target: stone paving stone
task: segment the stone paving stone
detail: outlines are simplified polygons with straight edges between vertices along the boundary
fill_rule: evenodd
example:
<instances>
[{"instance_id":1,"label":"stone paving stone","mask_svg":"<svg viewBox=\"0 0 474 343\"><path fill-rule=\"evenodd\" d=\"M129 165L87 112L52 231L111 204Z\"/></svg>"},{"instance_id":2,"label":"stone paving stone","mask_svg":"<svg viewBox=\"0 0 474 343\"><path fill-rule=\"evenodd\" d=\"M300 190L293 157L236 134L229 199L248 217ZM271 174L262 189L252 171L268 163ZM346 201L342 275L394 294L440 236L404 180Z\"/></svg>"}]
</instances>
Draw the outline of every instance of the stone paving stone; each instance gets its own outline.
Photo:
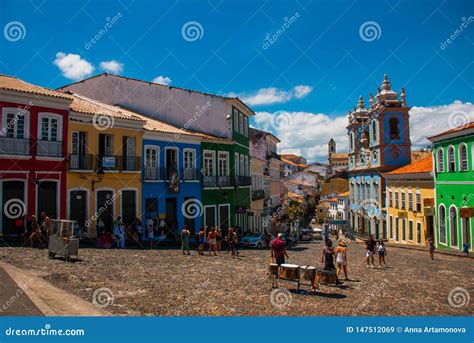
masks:
<instances>
[{"instance_id":1,"label":"stone paving stone","mask_svg":"<svg viewBox=\"0 0 474 343\"><path fill-rule=\"evenodd\" d=\"M0 248L0 259L41 276L55 285L90 301L95 290L104 287L112 291L115 301L105 309L117 315L193 315L198 316L221 315L352 315L371 316L400 315L474 315L474 300L458 309L448 304L448 295L453 288L460 287L468 290L473 299L474 260L452 256L437 255L434 261L430 260L427 252L393 248L388 248L388 269L366 269L363 244L351 243L348 247L349 277L355 281L345 283L339 288L324 286L315 294L304 291L297 295L295 284L281 282L280 286L290 288L291 304L278 309L270 303L271 284L266 273L269 256L269 250L242 250L239 259L232 259L225 253L218 256L199 256L193 251L191 256L184 256L179 249L148 250L80 249L80 261L72 263L48 259L47 251L27 248ZM291 264L320 266L321 242L304 242L289 250Z\"/></svg>"}]
</instances>

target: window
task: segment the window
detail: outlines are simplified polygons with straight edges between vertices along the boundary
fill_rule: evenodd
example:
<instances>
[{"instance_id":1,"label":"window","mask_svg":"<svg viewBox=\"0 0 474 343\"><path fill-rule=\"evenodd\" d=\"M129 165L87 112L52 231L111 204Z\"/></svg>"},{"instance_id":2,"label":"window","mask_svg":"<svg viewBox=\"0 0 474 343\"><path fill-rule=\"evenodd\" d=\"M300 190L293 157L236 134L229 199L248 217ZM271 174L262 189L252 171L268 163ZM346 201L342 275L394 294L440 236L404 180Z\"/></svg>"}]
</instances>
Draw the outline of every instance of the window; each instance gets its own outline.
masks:
<instances>
[{"instance_id":1,"label":"window","mask_svg":"<svg viewBox=\"0 0 474 343\"><path fill-rule=\"evenodd\" d=\"M245 115L244 118L244 131L243 133L245 137L248 137L248 119Z\"/></svg>"},{"instance_id":2,"label":"window","mask_svg":"<svg viewBox=\"0 0 474 343\"><path fill-rule=\"evenodd\" d=\"M372 131L373 141L377 141L377 122L374 120L372 123Z\"/></svg>"},{"instance_id":3,"label":"window","mask_svg":"<svg viewBox=\"0 0 474 343\"><path fill-rule=\"evenodd\" d=\"M184 152L183 158L183 162L184 170L190 170L195 168L195 150L191 149L185 149Z\"/></svg>"},{"instance_id":4,"label":"window","mask_svg":"<svg viewBox=\"0 0 474 343\"><path fill-rule=\"evenodd\" d=\"M244 155L240 154L240 159L239 164L240 174L238 175L242 176L245 176L245 170Z\"/></svg>"},{"instance_id":5,"label":"window","mask_svg":"<svg viewBox=\"0 0 474 343\"><path fill-rule=\"evenodd\" d=\"M99 155L106 156L113 156L113 135L100 134L99 137Z\"/></svg>"},{"instance_id":6,"label":"window","mask_svg":"<svg viewBox=\"0 0 474 343\"><path fill-rule=\"evenodd\" d=\"M399 241L399 219L397 216L395 219L395 226L396 224L395 231L396 241Z\"/></svg>"},{"instance_id":7,"label":"window","mask_svg":"<svg viewBox=\"0 0 474 343\"><path fill-rule=\"evenodd\" d=\"M409 211L413 211L413 195L411 189L408 194L408 209Z\"/></svg>"},{"instance_id":8,"label":"window","mask_svg":"<svg viewBox=\"0 0 474 343\"><path fill-rule=\"evenodd\" d=\"M354 134L352 131L350 134L350 151L353 151L354 143Z\"/></svg>"},{"instance_id":9,"label":"window","mask_svg":"<svg viewBox=\"0 0 474 343\"><path fill-rule=\"evenodd\" d=\"M422 228L421 223L417 222L416 226L417 242L419 244L423 243L421 241L421 234Z\"/></svg>"},{"instance_id":10,"label":"window","mask_svg":"<svg viewBox=\"0 0 474 343\"><path fill-rule=\"evenodd\" d=\"M397 190L395 193L395 208L397 208L398 210L399 206L399 198Z\"/></svg>"},{"instance_id":11,"label":"window","mask_svg":"<svg viewBox=\"0 0 474 343\"><path fill-rule=\"evenodd\" d=\"M229 153L227 152L219 151L218 154L218 175L221 176L228 176L229 174L229 166L228 168L229 162L229 157L228 159Z\"/></svg>"},{"instance_id":12,"label":"window","mask_svg":"<svg viewBox=\"0 0 474 343\"><path fill-rule=\"evenodd\" d=\"M452 146L448 148L448 172L455 172L455 157L454 146L453 148Z\"/></svg>"},{"instance_id":13,"label":"window","mask_svg":"<svg viewBox=\"0 0 474 343\"><path fill-rule=\"evenodd\" d=\"M75 131L72 132L72 137L71 154L74 155L78 155L79 153L79 132Z\"/></svg>"},{"instance_id":14,"label":"window","mask_svg":"<svg viewBox=\"0 0 474 343\"><path fill-rule=\"evenodd\" d=\"M420 212L422 211L421 198L421 194L419 190L416 190L416 212Z\"/></svg>"},{"instance_id":15,"label":"window","mask_svg":"<svg viewBox=\"0 0 474 343\"><path fill-rule=\"evenodd\" d=\"M402 219L402 241L406 241L406 219Z\"/></svg>"},{"instance_id":16,"label":"window","mask_svg":"<svg viewBox=\"0 0 474 343\"><path fill-rule=\"evenodd\" d=\"M457 210L455 206L450 207L450 242L451 246L457 246L457 220L458 222Z\"/></svg>"},{"instance_id":17,"label":"window","mask_svg":"<svg viewBox=\"0 0 474 343\"><path fill-rule=\"evenodd\" d=\"M401 195L400 193L401 197L401 209L404 209L405 211L406 207L406 195L404 191L402 189Z\"/></svg>"},{"instance_id":18,"label":"window","mask_svg":"<svg viewBox=\"0 0 474 343\"><path fill-rule=\"evenodd\" d=\"M239 114L238 112L234 107L233 112L233 117L234 121L233 124L233 128L234 132L238 132L239 122Z\"/></svg>"},{"instance_id":19,"label":"window","mask_svg":"<svg viewBox=\"0 0 474 343\"><path fill-rule=\"evenodd\" d=\"M389 193L389 207L393 207L393 194L390 190Z\"/></svg>"},{"instance_id":20,"label":"window","mask_svg":"<svg viewBox=\"0 0 474 343\"><path fill-rule=\"evenodd\" d=\"M154 168L158 167L159 162L158 157L159 156L158 152L158 148L151 147L147 147L145 150L145 167L149 168L153 167Z\"/></svg>"},{"instance_id":21,"label":"window","mask_svg":"<svg viewBox=\"0 0 474 343\"><path fill-rule=\"evenodd\" d=\"M466 144L462 143L461 143L459 147L459 154L460 164L459 162L460 167L460 171L468 171L468 163L467 148Z\"/></svg>"},{"instance_id":22,"label":"window","mask_svg":"<svg viewBox=\"0 0 474 343\"><path fill-rule=\"evenodd\" d=\"M207 176L215 176L215 151L204 151L204 175Z\"/></svg>"},{"instance_id":23,"label":"window","mask_svg":"<svg viewBox=\"0 0 474 343\"><path fill-rule=\"evenodd\" d=\"M58 141L58 126L59 121L58 118L52 117L42 117L41 120L41 128L39 140L51 141Z\"/></svg>"},{"instance_id":24,"label":"window","mask_svg":"<svg viewBox=\"0 0 474 343\"><path fill-rule=\"evenodd\" d=\"M245 166L245 174L243 175L248 176L249 176L249 157L247 156L245 156L245 162L244 160Z\"/></svg>"},{"instance_id":25,"label":"window","mask_svg":"<svg viewBox=\"0 0 474 343\"><path fill-rule=\"evenodd\" d=\"M28 137L28 123L29 113L20 109L16 108L4 108L3 113L3 120L2 125L3 129L3 133L7 138L11 138L24 139Z\"/></svg>"},{"instance_id":26,"label":"window","mask_svg":"<svg viewBox=\"0 0 474 343\"><path fill-rule=\"evenodd\" d=\"M437 151L437 171L440 172L444 172L444 153L442 148L438 148Z\"/></svg>"},{"instance_id":27,"label":"window","mask_svg":"<svg viewBox=\"0 0 474 343\"><path fill-rule=\"evenodd\" d=\"M243 114L239 112L239 133L242 134L243 134L243 126L244 118Z\"/></svg>"},{"instance_id":28,"label":"window","mask_svg":"<svg viewBox=\"0 0 474 343\"><path fill-rule=\"evenodd\" d=\"M391 140L399 139L400 137L399 120L396 118L391 118L389 121L389 136Z\"/></svg>"},{"instance_id":29,"label":"window","mask_svg":"<svg viewBox=\"0 0 474 343\"><path fill-rule=\"evenodd\" d=\"M442 243L446 243L446 210L444 205L440 205L439 208L438 212L439 216L440 237L440 242Z\"/></svg>"},{"instance_id":30,"label":"window","mask_svg":"<svg viewBox=\"0 0 474 343\"><path fill-rule=\"evenodd\" d=\"M389 227L390 225L389 231L390 239L393 239L393 218L391 215L389 218Z\"/></svg>"},{"instance_id":31,"label":"window","mask_svg":"<svg viewBox=\"0 0 474 343\"><path fill-rule=\"evenodd\" d=\"M234 164L234 172L235 176L240 176L239 163L240 160L239 153L235 153Z\"/></svg>"},{"instance_id":32,"label":"window","mask_svg":"<svg viewBox=\"0 0 474 343\"><path fill-rule=\"evenodd\" d=\"M414 237L414 229L413 225L414 227L413 221L410 220L409 223L409 240L412 241L413 241Z\"/></svg>"}]
</instances>

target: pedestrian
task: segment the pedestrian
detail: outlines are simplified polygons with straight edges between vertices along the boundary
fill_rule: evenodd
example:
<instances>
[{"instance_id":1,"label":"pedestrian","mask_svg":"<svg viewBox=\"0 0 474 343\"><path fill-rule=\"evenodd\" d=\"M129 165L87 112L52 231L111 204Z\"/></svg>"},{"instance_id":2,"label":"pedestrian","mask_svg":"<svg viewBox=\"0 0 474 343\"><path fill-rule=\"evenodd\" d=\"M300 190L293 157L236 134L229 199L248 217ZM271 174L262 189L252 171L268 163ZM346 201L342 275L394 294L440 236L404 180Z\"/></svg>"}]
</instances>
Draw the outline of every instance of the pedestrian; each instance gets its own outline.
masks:
<instances>
[{"instance_id":1,"label":"pedestrian","mask_svg":"<svg viewBox=\"0 0 474 343\"><path fill-rule=\"evenodd\" d=\"M150 248L152 248L154 235L154 221L151 216L148 216L148 217L145 224L146 226L147 237L150 243Z\"/></svg>"},{"instance_id":2,"label":"pedestrian","mask_svg":"<svg viewBox=\"0 0 474 343\"><path fill-rule=\"evenodd\" d=\"M73 230L73 236L79 239L82 239L82 230L79 225L77 221L74 221Z\"/></svg>"},{"instance_id":3,"label":"pedestrian","mask_svg":"<svg viewBox=\"0 0 474 343\"><path fill-rule=\"evenodd\" d=\"M211 255L211 250L213 251L215 256L217 255L216 250L217 240L217 236L215 228L212 228L207 237L207 242L209 246L208 249L209 255Z\"/></svg>"},{"instance_id":4,"label":"pedestrian","mask_svg":"<svg viewBox=\"0 0 474 343\"><path fill-rule=\"evenodd\" d=\"M332 245L332 243L331 239L327 239L325 242L325 246L324 246L322 254L321 261L323 263L325 271L326 270L336 270L336 268L334 264L334 257L335 251Z\"/></svg>"},{"instance_id":5,"label":"pedestrian","mask_svg":"<svg viewBox=\"0 0 474 343\"><path fill-rule=\"evenodd\" d=\"M51 227L51 222L50 218L47 214L47 213L43 211L41 214L41 219L40 232L43 239L47 242L49 238L49 234Z\"/></svg>"},{"instance_id":6,"label":"pedestrian","mask_svg":"<svg viewBox=\"0 0 474 343\"><path fill-rule=\"evenodd\" d=\"M231 257L234 258L237 254L236 245L238 241L237 233L235 232L233 228L229 228L227 239L229 247L229 250L231 254Z\"/></svg>"},{"instance_id":7,"label":"pedestrian","mask_svg":"<svg viewBox=\"0 0 474 343\"><path fill-rule=\"evenodd\" d=\"M97 222L97 231L98 235L100 235L104 234L105 229L105 225L103 219L100 217Z\"/></svg>"},{"instance_id":8,"label":"pedestrian","mask_svg":"<svg viewBox=\"0 0 474 343\"><path fill-rule=\"evenodd\" d=\"M374 268L374 256L376 248L376 243L372 235L369 235L369 237L365 242L366 253L367 267L368 268L370 267L370 263L371 263L371 267Z\"/></svg>"},{"instance_id":9,"label":"pedestrian","mask_svg":"<svg viewBox=\"0 0 474 343\"><path fill-rule=\"evenodd\" d=\"M204 255L203 252L205 247L206 237L205 238L206 234L207 227L202 227L198 234L198 242L199 246L198 247L198 251L199 255Z\"/></svg>"},{"instance_id":10,"label":"pedestrian","mask_svg":"<svg viewBox=\"0 0 474 343\"><path fill-rule=\"evenodd\" d=\"M184 228L181 233L182 251L182 252L184 255L186 251L188 256L189 254L190 256L189 248L190 232L187 225L185 225Z\"/></svg>"},{"instance_id":11,"label":"pedestrian","mask_svg":"<svg viewBox=\"0 0 474 343\"><path fill-rule=\"evenodd\" d=\"M264 238L266 248L269 248L270 247L271 237L269 233L265 231L263 236Z\"/></svg>"},{"instance_id":12,"label":"pedestrian","mask_svg":"<svg viewBox=\"0 0 474 343\"><path fill-rule=\"evenodd\" d=\"M281 239L284 235L282 233L278 233L276 240L275 238L271 243L271 257L274 262L275 263L279 266L280 266L285 263L285 257L289 259L289 257L286 251L286 247L285 242Z\"/></svg>"},{"instance_id":13,"label":"pedestrian","mask_svg":"<svg viewBox=\"0 0 474 343\"><path fill-rule=\"evenodd\" d=\"M433 260L434 260L434 254L435 248L434 241L432 237L429 237L427 241L429 248L430 259Z\"/></svg>"},{"instance_id":14,"label":"pedestrian","mask_svg":"<svg viewBox=\"0 0 474 343\"><path fill-rule=\"evenodd\" d=\"M469 254L469 245L466 241L466 243L463 243L463 252L467 257Z\"/></svg>"},{"instance_id":15,"label":"pedestrian","mask_svg":"<svg viewBox=\"0 0 474 343\"><path fill-rule=\"evenodd\" d=\"M383 263L385 268L387 267L385 259L385 257L387 254L386 247L385 249L384 243L382 239L380 239L378 244L377 251L379 258L379 263L378 267L381 268L381 265L383 261Z\"/></svg>"},{"instance_id":16,"label":"pedestrian","mask_svg":"<svg viewBox=\"0 0 474 343\"><path fill-rule=\"evenodd\" d=\"M114 232L115 240L117 244L117 248L124 248L125 246L125 231L120 215L114 223Z\"/></svg>"},{"instance_id":17,"label":"pedestrian","mask_svg":"<svg viewBox=\"0 0 474 343\"><path fill-rule=\"evenodd\" d=\"M217 251L220 255L221 252L222 239L222 232L220 228L221 227L217 227L216 232L216 247Z\"/></svg>"},{"instance_id":18,"label":"pedestrian","mask_svg":"<svg viewBox=\"0 0 474 343\"><path fill-rule=\"evenodd\" d=\"M35 215L31 215L32 228L32 232L28 240L30 241L30 247L33 248L35 240L36 241L40 244L41 248L44 248L44 246L41 235L41 231L40 227L38 223Z\"/></svg>"},{"instance_id":19,"label":"pedestrian","mask_svg":"<svg viewBox=\"0 0 474 343\"><path fill-rule=\"evenodd\" d=\"M341 269L343 270L345 276L344 280L349 280L347 270L347 245L344 241L340 241L337 248L335 249L336 257L336 265L337 263L336 274L336 275L339 280L339 277Z\"/></svg>"}]
</instances>

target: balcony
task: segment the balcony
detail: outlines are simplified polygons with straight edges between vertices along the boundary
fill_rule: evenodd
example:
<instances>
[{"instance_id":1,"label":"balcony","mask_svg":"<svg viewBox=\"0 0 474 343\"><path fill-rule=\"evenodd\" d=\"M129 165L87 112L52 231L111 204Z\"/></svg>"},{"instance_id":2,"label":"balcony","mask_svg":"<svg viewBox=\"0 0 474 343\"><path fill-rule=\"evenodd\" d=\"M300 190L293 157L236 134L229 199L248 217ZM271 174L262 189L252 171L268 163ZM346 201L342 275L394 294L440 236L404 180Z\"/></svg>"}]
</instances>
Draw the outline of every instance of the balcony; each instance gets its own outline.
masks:
<instances>
[{"instance_id":1,"label":"balcony","mask_svg":"<svg viewBox=\"0 0 474 343\"><path fill-rule=\"evenodd\" d=\"M83 155L77 155L69 154L68 157L68 166L69 170L94 170L94 156L92 155L87 154Z\"/></svg>"},{"instance_id":2,"label":"balcony","mask_svg":"<svg viewBox=\"0 0 474 343\"><path fill-rule=\"evenodd\" d=\"M111 156L96 156L96 165L97 169L102 167L104 171L116 171L120 170L121 166L121 156L115 156L109 155Z\"/></svg>"},{"instance_id":3,"label":"balcony","mask_svg":"<svg viewBox=\"0 0 474 343\"><path fill-rule=\"evenodd\" d=\"M144 176L145 180L160 180L160 169L157 167L146 166L144 169Z\"/></svg>"},{"instance_id":4,"label":"balcony","mask_svg":"<svg viewBox=\"0 0 474 343\"><path fill-rule=\"evenodd\" d=\"M238 186L250 186L251 184L251 177L249 176L236 176L235 179L235 185Z\"/></svg>"},{"instance_id":5,"label":"balcony","mask_svg":"<svg viewBox=\"0 0 474 343\"><path fill-rule=\"evenodd\" d=\"M185 168L183 172L182 177L185 181L190 181L199 180L198 175L198 170L195 168Z\"/></svg>"},{"instance_id":6,"label":"balcony","mask_svg":"<svg viewBox=\"0 0 474 343\"><path fill-rule=\"evenodd\" d=\"M37 147L37 156L56 157L62 157L63 155L62 150L63 142L59 141L38 140L36 145Z\"/></svg>"},{"instance_id":7,"label":"balcony","mask_svg":"<svg viewBox=\"0 0 474 343\"><path fill-rule=\"evenodd\" d=\"M121 157L122 165L122 171L140 171L141 165L141 159L140 157L132 156L123 156L125 157Z\"/></svg>"},{"instance_id":8,"label":"balcony","mask_svg":"<svg viewBox=\"0 0 474 343\"><path fill-rule=\"evenodd\" d=\"M268 152L266 156L267 160L269 160L273 158L274 159L281 160L281 156L278 154L274 152Z\"/></svg>"},{"instance_id":9,"label":"balcony","mask_svg":"<svg viewBox=\"0 0 474 343\"><path fill-rule=\"evenodd\" d=\"M230 176L209 176L203 175L202 178L202 186L205 187L227 187L232 186Z\"/></svg>"},{"instance_id":10,"label":"balcony","mask_svg":"<svg viewBox=\"0 0 474 343\"><path fill-rule=\"evenodd\" d=\"M0 154L11 155L29 155L30 141L29 139L10 138L4 137L0 137Z\"/></svg>"},{"instance_id":11,"label":"balcony","mask_svg":"<svg viewBox=\"0 0 474 343\"><path fill-rule=\"evenodd\" d=\"M253 190L252 193L252 201L263 199L265 198L265 193L263 189L259 189L257 190Z\"/></svg>"}]
</instances>

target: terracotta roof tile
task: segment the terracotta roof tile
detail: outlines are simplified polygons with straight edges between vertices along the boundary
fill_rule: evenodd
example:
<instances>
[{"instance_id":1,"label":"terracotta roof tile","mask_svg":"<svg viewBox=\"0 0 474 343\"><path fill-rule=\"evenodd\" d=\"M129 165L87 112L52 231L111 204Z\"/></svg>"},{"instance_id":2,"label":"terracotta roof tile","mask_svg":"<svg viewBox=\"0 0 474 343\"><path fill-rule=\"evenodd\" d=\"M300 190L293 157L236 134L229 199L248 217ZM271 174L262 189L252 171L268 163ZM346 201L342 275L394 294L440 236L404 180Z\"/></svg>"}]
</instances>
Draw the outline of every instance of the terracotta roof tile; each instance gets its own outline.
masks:
<instances>
[{"instance_id":1,"label":"terracotta roof tile","mask_svg":"<svg viewBox=\"0 0 474 343\"><path fill-rule=\"evenodd\" d=\"M388 175L401 174L423 173L431 172L433 169L432 161L432 157L430 153L430 156L427 156L410 164L397 169L387 173Z\"/></svg>"},{"instance_id":2,"label":"terracotta roof tile","mask_svg":"<svg viewBox=\"0 0 474 343\"><path fill-rule=\"evenodd\" d=\"M0 75L0 89L9 90L27 93L65 99L70 99L71 97L65 93L52 90L42 87L31 84L19 79L12 76L4 75Z\"/></svg>"},{"instance_id":3,"label":"terracotta roof tile","mask_svg":"<svg viewBox=\"0 0 474 343\"><path fill-rule=\"evenodd\" d=\"M436 135L429 137L428 138L428 139L435 138L448 134L465 130L465 129L469 129L474 128L474 121L471 121L470 123L445 131Z\"/></svg>"}]
</instances>

